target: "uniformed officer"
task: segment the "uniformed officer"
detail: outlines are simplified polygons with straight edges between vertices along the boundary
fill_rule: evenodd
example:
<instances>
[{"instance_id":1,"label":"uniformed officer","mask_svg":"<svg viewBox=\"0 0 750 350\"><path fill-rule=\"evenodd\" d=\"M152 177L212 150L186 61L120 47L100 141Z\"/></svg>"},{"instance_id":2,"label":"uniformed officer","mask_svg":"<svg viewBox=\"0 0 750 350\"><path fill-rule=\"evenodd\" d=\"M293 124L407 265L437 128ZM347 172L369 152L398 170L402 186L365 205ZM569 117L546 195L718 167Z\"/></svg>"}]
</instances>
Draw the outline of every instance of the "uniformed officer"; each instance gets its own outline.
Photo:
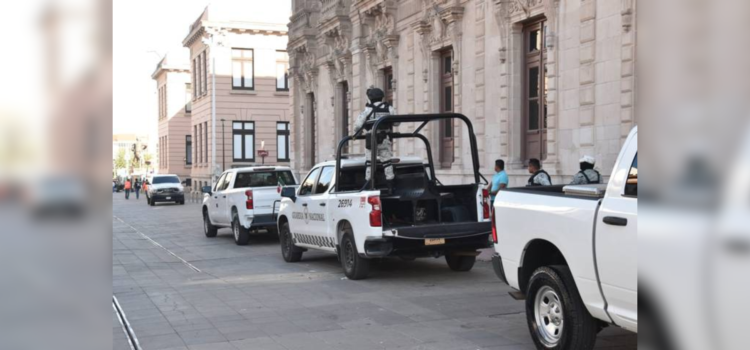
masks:
<instances>
[{"instance_id":1,"label":"uniformed officer","mask_svg":"<svg viewBox=\"0 0 750 350\"><path fill-rule=\"evenodd\" d=\"M528 170L531 175L528 181L527 186L551 186L551 179L549 175L546 171L541 168L541 164L539 160L535 158L529 160L528 166Z\"/></svg>"},{"instance_id":2,"label":"uniformed officer","mask_svg":"<svg viewBox=\"0 0 750 350\"><path fill-rule=\"evenodd\" d=\"M382 101L385 95L381 89L373 87L367 90L366 94L369 101L366 105L366 107L359 115L354 125L354 129L358 130L363 127L366 127L365 135L369 135L369 130L372 126L372 124L365 125L367 121L375 120L384 116L396 114L395 108L387 103ZM399 124L394 122L393 125L389 125L387 129L379 128L377 139L377 160L383 164L386 178L390 187L395 176L391 162L393 156L392 149L392 143L388 134L392 131L392 127ZM371 167L366 167L366 181L370 179ZM371 138L368 136L366 140L366 147L369 151L371 148L370 142Z\"/></svg>"},{"instance_id":3,"label":"uniformed officer","mask_svg":"<svg viewBox=\"0 0 750 350\"><path fill-rule=\"evenodd\" d=\"M601 183L601 176L599 172L594 169L595 163L595 158L591 156L585 155L579 160L580 167L580 171L575 175L571 184L597 184Z\"/></svg>"}]
</instances>

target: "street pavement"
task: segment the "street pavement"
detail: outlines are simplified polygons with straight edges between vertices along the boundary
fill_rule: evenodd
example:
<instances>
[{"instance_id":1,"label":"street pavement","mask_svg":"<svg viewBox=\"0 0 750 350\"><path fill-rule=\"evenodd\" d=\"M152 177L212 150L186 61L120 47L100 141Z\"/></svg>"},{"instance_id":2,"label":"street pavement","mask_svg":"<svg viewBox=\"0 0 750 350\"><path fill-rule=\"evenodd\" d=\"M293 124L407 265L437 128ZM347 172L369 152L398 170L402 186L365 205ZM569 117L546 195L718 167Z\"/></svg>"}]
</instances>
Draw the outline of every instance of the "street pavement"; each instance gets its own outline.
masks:
<instances>
[{"instance_id":1,"label":"street pavement","mask_svg":"<svg viewBox=\"0 0 750 350\"><path fill-rule=\"evenodd\" d=\"M461 273L450 271L444 259L418 259L414 261L387 259L374 264L369 279L358 281L346 280L336 256L308 250L299 263L287 263L282 259L277 238L262 234L252 236L249 246L236 246L229 229L221 229L216 238L206 238L203 233L200 204L188 202L184 205L158 203L156 207L147 206L145 198L125 200L122 193L113 194L113 291L141 349L289 349L426 349L534 349L525 321L523 302L512 299L508 294L509 288L497 279L488 260L478 261L471 272ZM637 335L610 326L599 334L597 349L636 349ZM126 333L113 309L113 350L130 349Z\"/></svg>"}]
</instances>

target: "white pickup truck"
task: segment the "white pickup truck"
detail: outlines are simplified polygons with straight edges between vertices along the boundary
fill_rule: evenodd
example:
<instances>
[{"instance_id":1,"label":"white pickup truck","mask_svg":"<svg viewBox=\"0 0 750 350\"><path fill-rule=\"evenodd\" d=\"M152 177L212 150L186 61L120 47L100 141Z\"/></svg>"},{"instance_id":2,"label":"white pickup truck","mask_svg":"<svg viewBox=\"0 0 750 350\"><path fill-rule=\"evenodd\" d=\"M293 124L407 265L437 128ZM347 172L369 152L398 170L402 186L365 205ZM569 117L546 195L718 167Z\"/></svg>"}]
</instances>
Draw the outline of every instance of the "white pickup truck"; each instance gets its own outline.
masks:
<instances>
[{"instance_id":1,"label":"white pickup truck","mask_svg":"<svg viewBox=\"0 0 750 350\"><path fill-rule=\"evenodd\" d=\"M495 199L493 215L493 237L496 252L492 259L497 276L516 290L510 294L519 299L525 298L527 322L532 337L538 349L592 349L599 329L611 324L637 333L638 320L637 177L637 128L633 128L619 155L608 184L594 185L569 185L515 188L500 191Z\"/></svg>"},{"instance_id":2,"label":"white pickup truck","mask_svg":"<svg viewBox=\"0 0 750 350\"><path fill-rule=\"evenodd\" d=\"M418 157L403 157L390 159L394 167L395 178L391 188L387 187L382 163L377 160L374 148L368 158L342 159L341 150L348 141L365 139L359 133L345 138L339 145L336 161L324 162L313 167L297 190L285 187L282 191L283 198L278 217L279 234L283 258L288 262L298 262L306 249L322 250L337 254L348 279L362 279L368 276L371 259L395 256L408 260L420 257L445 257L450 268L455 271L469 271L473 266L479 249L490 247L489 195L479 171L476 143L470 121L465 116L456 114L414 115L380 117L379 121L398 120L402 125L409 122L422 123L415 131L403 134L391 132L389 138L418 138L426 143L428 162ZM444 186L436 178L428 140L418 132L429 122L443 119L460 119L467 123L474 164L472 183ZM366 181L365 176L367 166L374 175L373 181Z\"/></svg>"},{"instance_id":3,"label":"white pickup truck","mask_svg":"<svg viewBox=\"0 0 750 350\"><path fill-rule=\"evenodd\" d=\"M225 227L231 227L237 245L246 245L249 241L249 234L252 229L265 228L271 233L276 233L276 218L275 211L281 198L281 188L285 186L296 187L297 182L290 168L277 166L250 167L231 169L223 172L213 189L209 185L201 189L204 194L202 212L204 223L204 232L207 237L216 237L218 228Z\"/></svg>"}]
</instances>

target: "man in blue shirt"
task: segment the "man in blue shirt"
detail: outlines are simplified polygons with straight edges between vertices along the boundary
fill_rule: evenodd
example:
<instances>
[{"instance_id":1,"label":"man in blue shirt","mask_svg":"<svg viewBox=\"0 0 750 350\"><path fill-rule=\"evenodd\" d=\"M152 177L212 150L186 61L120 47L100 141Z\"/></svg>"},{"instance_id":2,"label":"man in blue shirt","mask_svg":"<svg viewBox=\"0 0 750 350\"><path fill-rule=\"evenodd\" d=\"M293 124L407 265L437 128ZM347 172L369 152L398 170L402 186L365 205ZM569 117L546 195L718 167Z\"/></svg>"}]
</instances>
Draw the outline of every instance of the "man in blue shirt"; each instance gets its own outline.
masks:
<instances>
[{"instance_id":1,"label":"man in blue shirt","mask_svg":"<svg viewBox=\"0 0 750 350\"><path fill-rule=\"evenodd\" d=\"M507 188L509 181L508 176L504 169L504 161L501 159L497 159L495 162L495 169L496 173L493 177L491 184L488 185L488 190L490 191L491 199L491 203L494 203L495 198L500 189Z\"/></svg>"}]
</instances>

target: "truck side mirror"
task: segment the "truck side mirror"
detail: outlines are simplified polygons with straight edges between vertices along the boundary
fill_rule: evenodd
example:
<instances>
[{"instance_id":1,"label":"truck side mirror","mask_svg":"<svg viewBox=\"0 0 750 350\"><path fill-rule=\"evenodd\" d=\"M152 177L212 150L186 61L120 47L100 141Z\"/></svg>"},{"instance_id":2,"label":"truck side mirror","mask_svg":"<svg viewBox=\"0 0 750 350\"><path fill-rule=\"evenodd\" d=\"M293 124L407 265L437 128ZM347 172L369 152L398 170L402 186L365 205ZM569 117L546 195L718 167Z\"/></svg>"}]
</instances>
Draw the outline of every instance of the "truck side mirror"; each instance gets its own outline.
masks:
<instances>
[{"instance_id":1,"label":"truck side mirror","mask_svg":"<svg viewBox=\"0 0 750 350\"><path fill-rule=\"evenodd\" d=\"M201 191L202 193L211 195L212 193L211 186L203 186L201 189Z\"/></svg>"},{"instance_id":2,"label":"truck side mirror","mask_svg":"<svg viewBox=\"0 0 750 350\"><path fill-rule=\"evenodd\" d=\"M293 187L283 187L281 193L281 197L284 198L289 198L294 202L296 202L296 189Z\"/></svg>"}]
</instances>

